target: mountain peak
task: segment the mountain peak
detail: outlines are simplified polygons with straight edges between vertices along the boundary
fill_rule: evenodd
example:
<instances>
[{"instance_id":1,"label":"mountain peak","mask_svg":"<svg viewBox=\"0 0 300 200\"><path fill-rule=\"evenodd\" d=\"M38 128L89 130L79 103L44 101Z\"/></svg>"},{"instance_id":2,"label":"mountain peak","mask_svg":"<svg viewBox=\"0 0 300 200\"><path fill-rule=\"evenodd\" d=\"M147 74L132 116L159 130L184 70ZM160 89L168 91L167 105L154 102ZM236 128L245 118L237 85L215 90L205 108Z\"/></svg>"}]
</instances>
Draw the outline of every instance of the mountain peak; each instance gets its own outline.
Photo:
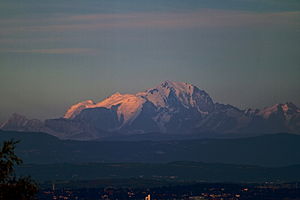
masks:
<instances>
[{"instance_id":1,"label":"mountain peak","mask_svg":"<svg viewBox=\"0 0 300 200\"><path fill-rule=\"evenodd\" d=\"M121 96L123 95L119 92L117 92L113 94L108 98L113 97Z\"/></svg>"},{"instance_id":2,"label":"mountain peak","mask_svg":"<svg viewBox=\"0 0 300 200\"><path fill-rule=\"evenodd\" d=\"M300 113L300 109L294 104L292 102L288 102L284 104L280 104L280 106L283 112L287 115L292 115L298 113Z\"/></svg>"},{"instance_id":3,"label":"mountain peak","mask_svg":"<svg viewBox=\"0 0 300 200\"><path fill-rule=\"evenodd\" d=\"M259 112L259 115L261 115L266 119L268 119L270 116L271 115L275 113L281 112L287 115L288 114L293 114L300 113L300 109L294 104L292 102L288 102L284 104L281 104L283 103L273 105L273 106L266 107Z\"/></svg>"},{"instance_id":4,"label":"mountain peak","mask_svg":"<svg viewBox=\"0 0 300 200\"><path fill-rule=\"evenodd\" d=\"M21 130L30 131L38 131L42 128L43 124L40 120L34 119L28 119L23 115L17 113L13 113L9 119L5 122L2 124L0 128L6 130L18 130L23 131Z\"/></svg>"},{"instance_id":5,"label":"mountain peak","mask_svg":"<svg viewBox=\"0 0 300 200\"><path fill-rule=\"evenodd\" d=\"M194 86L191 84L190 84L183 82L179 82L167 80L168 81L164 81L157 87L170 88L174 88L176 90L187 92L191 92L191 88L192 89L196 86Z\"/></svg>"},{"instance_id":6,"label":"mountain peak","mask_svg":"<svg viewBox=\"0 0 300 200\"><path fill-rule=\"evenodd\" d=\"M198 111L203 112L211 111L213 106L213 102L209 95L205 91L201 90L194 85L183 82L177 82L168 80L163 82L157 86L149 89L144 92L139 93L136 95L141 96L151 102L157 107L167 108L182 106L186 108L196 108Z\"/></svg>"},{"instance_id":7,"label":"mountain peak","mask_svg":"<svg viewBox=\"0 0 300 200\"><path fill-rule=\"evenodd\" d=\"M161 83L160 85L164 86L164 87L169 85L170 86L179 85L183 85L188 83L176 81L167 80L162 82Z\"/></svg>"},{"instance_id":8,"label":"mountain peak","mask_svg":"<svg viewBox=\"0 0 300 200\"><path fill-rule=\"evenodd\" d=\"M294 103L290 102L287 102L281 106L286 108L284 109L293 110L299 112L300 112L300 110Z\"/></svg>"},{"instance_id":9,"label":"mountain peak","mask_svg":"<svg viewBox=\"0 0 300 200\"><path fill-rule=\"evenodd\" d=\"M71 119L69 118L73 118L83 110L87 108L91 107L96 104L91 100L87 100L83 101L71 106L67 111L64 116L64 118Z\"/></svg>"}]
</instances>

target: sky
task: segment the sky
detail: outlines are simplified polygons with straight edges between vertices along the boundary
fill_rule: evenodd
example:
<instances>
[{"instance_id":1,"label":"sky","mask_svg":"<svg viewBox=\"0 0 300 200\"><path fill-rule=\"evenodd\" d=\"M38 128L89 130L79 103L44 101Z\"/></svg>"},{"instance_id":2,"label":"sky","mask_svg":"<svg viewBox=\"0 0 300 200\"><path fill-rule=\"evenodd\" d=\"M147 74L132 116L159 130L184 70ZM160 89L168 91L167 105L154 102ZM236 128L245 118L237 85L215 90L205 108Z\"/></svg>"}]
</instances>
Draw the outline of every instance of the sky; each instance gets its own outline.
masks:
<instances>
[{"instance_id":1,"label":"sky","mask_svg":"<svg viewBox=\"0 0 300 200\"><path fill-rule=\"evenodd\" d=\"M31 0L2 0L0 4L0 122L6 121L12 113L19 113L31 118L43 119L61 117L70 105L89 99L98 102L116 92L125 93L135 93L155 86L165 80L180 81L190 83L204 90L217 102L234 105L241 109L252 108L261 108L278 103L293 102L300 107L300 0L151 0L68 0L45 0L41 1Z\"/></svg>"}]
</instances>

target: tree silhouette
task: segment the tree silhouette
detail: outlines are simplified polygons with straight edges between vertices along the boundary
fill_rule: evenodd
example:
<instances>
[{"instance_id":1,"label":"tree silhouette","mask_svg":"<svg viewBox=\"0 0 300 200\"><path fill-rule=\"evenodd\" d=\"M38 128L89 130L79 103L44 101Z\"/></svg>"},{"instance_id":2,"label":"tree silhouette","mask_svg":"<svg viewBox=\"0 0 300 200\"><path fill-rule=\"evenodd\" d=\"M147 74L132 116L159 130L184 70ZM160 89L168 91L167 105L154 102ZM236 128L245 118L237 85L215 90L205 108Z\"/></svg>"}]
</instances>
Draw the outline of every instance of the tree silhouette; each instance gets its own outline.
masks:
<instances>
[{"instance_id":1,"label":"tree silhouette","mask_svg":"<svg viewBox=\"0 0 300 200\"><path fill-rule=\"evenodd\" d=\"M15 166L22 163L21 159L15 155L15 145L20 141L9 140L11 141L5 141L0 152L0 200L30 200L35 199L35 195L38 189L36 183L29 177L23 177L17 178L15 174Z\"/></svg>"}]
</instances>

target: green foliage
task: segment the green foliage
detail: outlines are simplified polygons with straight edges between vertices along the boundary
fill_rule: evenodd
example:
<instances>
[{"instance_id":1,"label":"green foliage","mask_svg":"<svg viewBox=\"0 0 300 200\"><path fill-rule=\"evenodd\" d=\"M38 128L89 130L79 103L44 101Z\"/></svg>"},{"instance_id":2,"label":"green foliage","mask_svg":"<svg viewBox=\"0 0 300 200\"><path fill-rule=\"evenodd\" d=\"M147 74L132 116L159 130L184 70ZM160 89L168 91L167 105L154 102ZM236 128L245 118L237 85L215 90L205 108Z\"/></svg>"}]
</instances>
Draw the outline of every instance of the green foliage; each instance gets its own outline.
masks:
<instances>
[{"instance_id":1,"label":"green foliage","mask_svg":"<svg viewBox=\"0 0 300 200\"><path fill-rule=\"evenodd\" d=\"M34 197L38 189L36 183L29 177L25 177L17 178L15 174L15 168L14 170L15 165L19 165L23 162L20 158L15 155L15 146L19 141L9 140L11 141L5 141L0 152L0 200L30 200L35 199Z\"/></svg>"}]
</instances>

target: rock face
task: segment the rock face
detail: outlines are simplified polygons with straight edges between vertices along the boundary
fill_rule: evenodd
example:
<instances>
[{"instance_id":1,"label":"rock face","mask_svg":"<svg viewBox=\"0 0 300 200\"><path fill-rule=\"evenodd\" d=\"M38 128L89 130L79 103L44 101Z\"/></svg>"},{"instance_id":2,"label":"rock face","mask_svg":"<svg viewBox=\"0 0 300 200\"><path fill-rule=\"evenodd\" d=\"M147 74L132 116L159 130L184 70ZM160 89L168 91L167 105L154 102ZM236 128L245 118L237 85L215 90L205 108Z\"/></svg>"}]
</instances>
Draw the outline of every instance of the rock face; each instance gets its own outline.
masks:
<instances>
[{"instance_id":1,"label":"rock face","mask_svg":"<svg viewBox=\"0 0 300 200\"><path fill-rule=\"evenodd\" d=\"M233 106L215 103L206 92L190 84L179 82L165 81L156 87L134 94L123 94L117 93L97 103L89 100L73 105L68 109L63 118L46 120L43 124L42 122L14 116L2 125L1 129L10 130L43 131L65 139L91 140L120 134L125 135L154 133L169 134L180 134L184 135L195 134L207 134L211 136L215 134L246 133L274 133L281 132L300 133L300 109L292 103L278 104L261 110L255 109L241 110Z\"/></svg>"}]
</instances>

